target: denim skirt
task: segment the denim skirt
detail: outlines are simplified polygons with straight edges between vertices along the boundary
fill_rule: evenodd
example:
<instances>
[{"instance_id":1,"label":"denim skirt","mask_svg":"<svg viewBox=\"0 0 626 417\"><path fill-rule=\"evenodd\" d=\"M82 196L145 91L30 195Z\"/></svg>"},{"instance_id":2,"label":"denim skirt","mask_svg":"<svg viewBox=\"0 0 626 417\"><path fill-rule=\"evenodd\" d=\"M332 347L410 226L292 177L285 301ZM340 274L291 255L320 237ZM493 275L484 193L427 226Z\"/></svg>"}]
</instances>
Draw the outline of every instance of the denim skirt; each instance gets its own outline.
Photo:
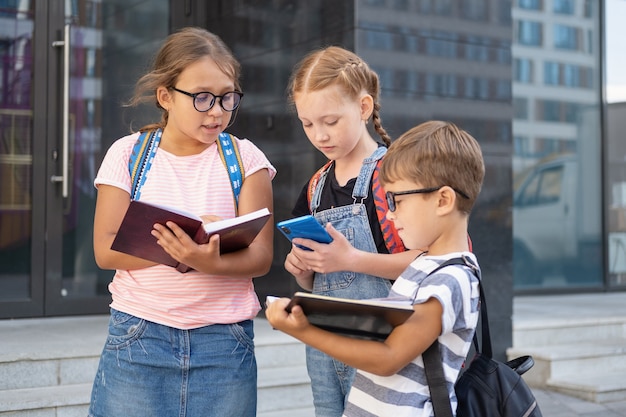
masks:
<instances>
[{"instance_id":1,"label":"denim skirt","mask_svg":"<svg viewBox=\"0 0 626 417\"><path fill-rule=\"evenodd\" d=\"M89 413L89 417L168 417L255 416L257 400L257 367L254 352L252 319L233 324L217 324L190 330L182 330L150 322L122 312L112 309L109 324L109 334L101 356L93 386Z\"/></svg>"}]
</instances>

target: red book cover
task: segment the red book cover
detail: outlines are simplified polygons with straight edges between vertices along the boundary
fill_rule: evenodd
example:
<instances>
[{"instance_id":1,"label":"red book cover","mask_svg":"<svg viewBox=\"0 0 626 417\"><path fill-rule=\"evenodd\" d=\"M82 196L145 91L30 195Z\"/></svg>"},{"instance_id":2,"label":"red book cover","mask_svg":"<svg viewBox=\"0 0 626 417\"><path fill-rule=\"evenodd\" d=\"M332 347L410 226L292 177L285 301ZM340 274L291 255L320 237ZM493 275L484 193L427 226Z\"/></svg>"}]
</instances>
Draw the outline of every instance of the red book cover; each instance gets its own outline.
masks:
<instances>
[{"instance_id":1,"label":"red book cover","mask_svg":"<svg viewBox=\"0 0 626 417\"><path fill-rule=\"evenodd\" d=\"M151 233L154 224L157 223L165 225L167 221L172 221L180 227L199 244L206 243L213 234L220 234L220 253L228 253L248 247L266 223L271 214L267 208L233 218L205 224L204 227L200 217L170 208L132 200L110 249L156 262L176 268L181 272L188 272L191 268L178 262L169 255L156 243L156 239Z\"/></svg>"}]
</instances>

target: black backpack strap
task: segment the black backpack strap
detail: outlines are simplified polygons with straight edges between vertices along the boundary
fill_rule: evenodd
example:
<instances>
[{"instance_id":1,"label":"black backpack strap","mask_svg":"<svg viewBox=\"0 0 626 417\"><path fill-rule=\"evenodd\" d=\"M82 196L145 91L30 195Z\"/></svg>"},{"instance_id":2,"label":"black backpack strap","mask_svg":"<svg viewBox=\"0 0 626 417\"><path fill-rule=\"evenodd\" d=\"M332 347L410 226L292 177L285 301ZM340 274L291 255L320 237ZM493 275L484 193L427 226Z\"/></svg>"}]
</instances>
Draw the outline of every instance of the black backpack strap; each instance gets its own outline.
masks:
<instances>
[{"instance_id":1,"label":"black backpack strap","mask_svg":"<svg viewBox=\"0 0 626 417\"><path fill-rule=\"evenodd\" d=\"M433 409L435 417L453 417L452 407L451 406L442 363L439 353L439 343L436 339L431 346L422 354L425 372L431 396L431 401L433 405ZM469 267L479 280L481 312L481 317L484 309L486 318L486 305L484 308L482 284L480 286L480 272L475 264L468 258L464 256L462 257L452 258L446 261L428 274L430 275L450 265L465 265ZM474 343L477 343L476 332L474 335ZM491 345L489 340L488 347L491 354ZM486 337L489 337L488 324ZM483 333L485 326L483 321ZM485 337L485 332L483 334L483 341Z\"/></svg>"},{"instance_id":2,"label":"black backpack strap","mask_svg":"<svg viewBox=\"0 0 626 417\"><path fill-rule=\"evenodd\" d=\"M436 339L435 342L422 354L425 372L429 388L435 417L453 417L447 385L439 352L439 344Z\"/></svg>"}]
</instances>

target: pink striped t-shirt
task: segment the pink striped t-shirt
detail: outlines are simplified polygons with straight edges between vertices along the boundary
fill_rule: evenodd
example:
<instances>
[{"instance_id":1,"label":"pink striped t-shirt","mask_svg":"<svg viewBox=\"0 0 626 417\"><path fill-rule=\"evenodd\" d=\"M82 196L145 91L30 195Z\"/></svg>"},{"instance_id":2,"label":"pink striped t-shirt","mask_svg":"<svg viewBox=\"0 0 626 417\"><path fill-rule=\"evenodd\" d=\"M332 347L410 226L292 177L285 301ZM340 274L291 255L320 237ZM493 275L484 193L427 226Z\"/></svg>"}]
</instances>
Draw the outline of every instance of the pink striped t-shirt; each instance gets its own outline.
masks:
<instances>
[{"instance_id":1,"label":"pink striped t-shirt","mask_svg":"<svg viewBox=\"0 0 626 417\"><path fill-rule=\"evenodd\" d=\"M261 308L251 278L239 278L218 276L192 271L183 274L168 266L158 265L149 268L134 270L117 270L109 288L112 295L112 308L161 324L181 329L190 329L218 323L234 323L255 317ZM141 191L140 200L174 207L200 215L213 214L226 219L236 216L229 176L214 144L201 153L188 156L176 156L162 149L158 150ZM130 193L129 155L139 135L135 133L115 141L107 152L94 182L96 188L101 184L117 187ZM261 150L248 140L236 138L247 177L260 170L267 169L272 180L277 172Z\"/></svg>"}]
</instances>

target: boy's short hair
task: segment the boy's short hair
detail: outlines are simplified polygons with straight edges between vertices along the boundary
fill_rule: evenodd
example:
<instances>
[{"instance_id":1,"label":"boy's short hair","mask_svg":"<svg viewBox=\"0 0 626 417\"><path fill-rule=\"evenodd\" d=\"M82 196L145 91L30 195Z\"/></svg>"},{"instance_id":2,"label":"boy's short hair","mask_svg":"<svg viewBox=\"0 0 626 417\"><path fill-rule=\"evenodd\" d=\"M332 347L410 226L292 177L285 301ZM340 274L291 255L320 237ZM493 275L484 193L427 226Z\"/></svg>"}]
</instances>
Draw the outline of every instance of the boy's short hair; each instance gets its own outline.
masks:
<instances>
[{"instance_id":1,"label":"boy's short hair","mask_svg":"<svg viewBox=\"0 0 626 417\"><path fill-rule=\"evenodd\" d=\"M425 187L449 186L465 194L468 198L464 198L457 193L458 210L469 214L481 189L485 171L481 148L477 141L468 133L450 122L438 121L428 121L410 129L392 143L384 158L380 172L380 180L382 184L390 183L400 180L412 181Z\"/></svg>"}]
</instances>

